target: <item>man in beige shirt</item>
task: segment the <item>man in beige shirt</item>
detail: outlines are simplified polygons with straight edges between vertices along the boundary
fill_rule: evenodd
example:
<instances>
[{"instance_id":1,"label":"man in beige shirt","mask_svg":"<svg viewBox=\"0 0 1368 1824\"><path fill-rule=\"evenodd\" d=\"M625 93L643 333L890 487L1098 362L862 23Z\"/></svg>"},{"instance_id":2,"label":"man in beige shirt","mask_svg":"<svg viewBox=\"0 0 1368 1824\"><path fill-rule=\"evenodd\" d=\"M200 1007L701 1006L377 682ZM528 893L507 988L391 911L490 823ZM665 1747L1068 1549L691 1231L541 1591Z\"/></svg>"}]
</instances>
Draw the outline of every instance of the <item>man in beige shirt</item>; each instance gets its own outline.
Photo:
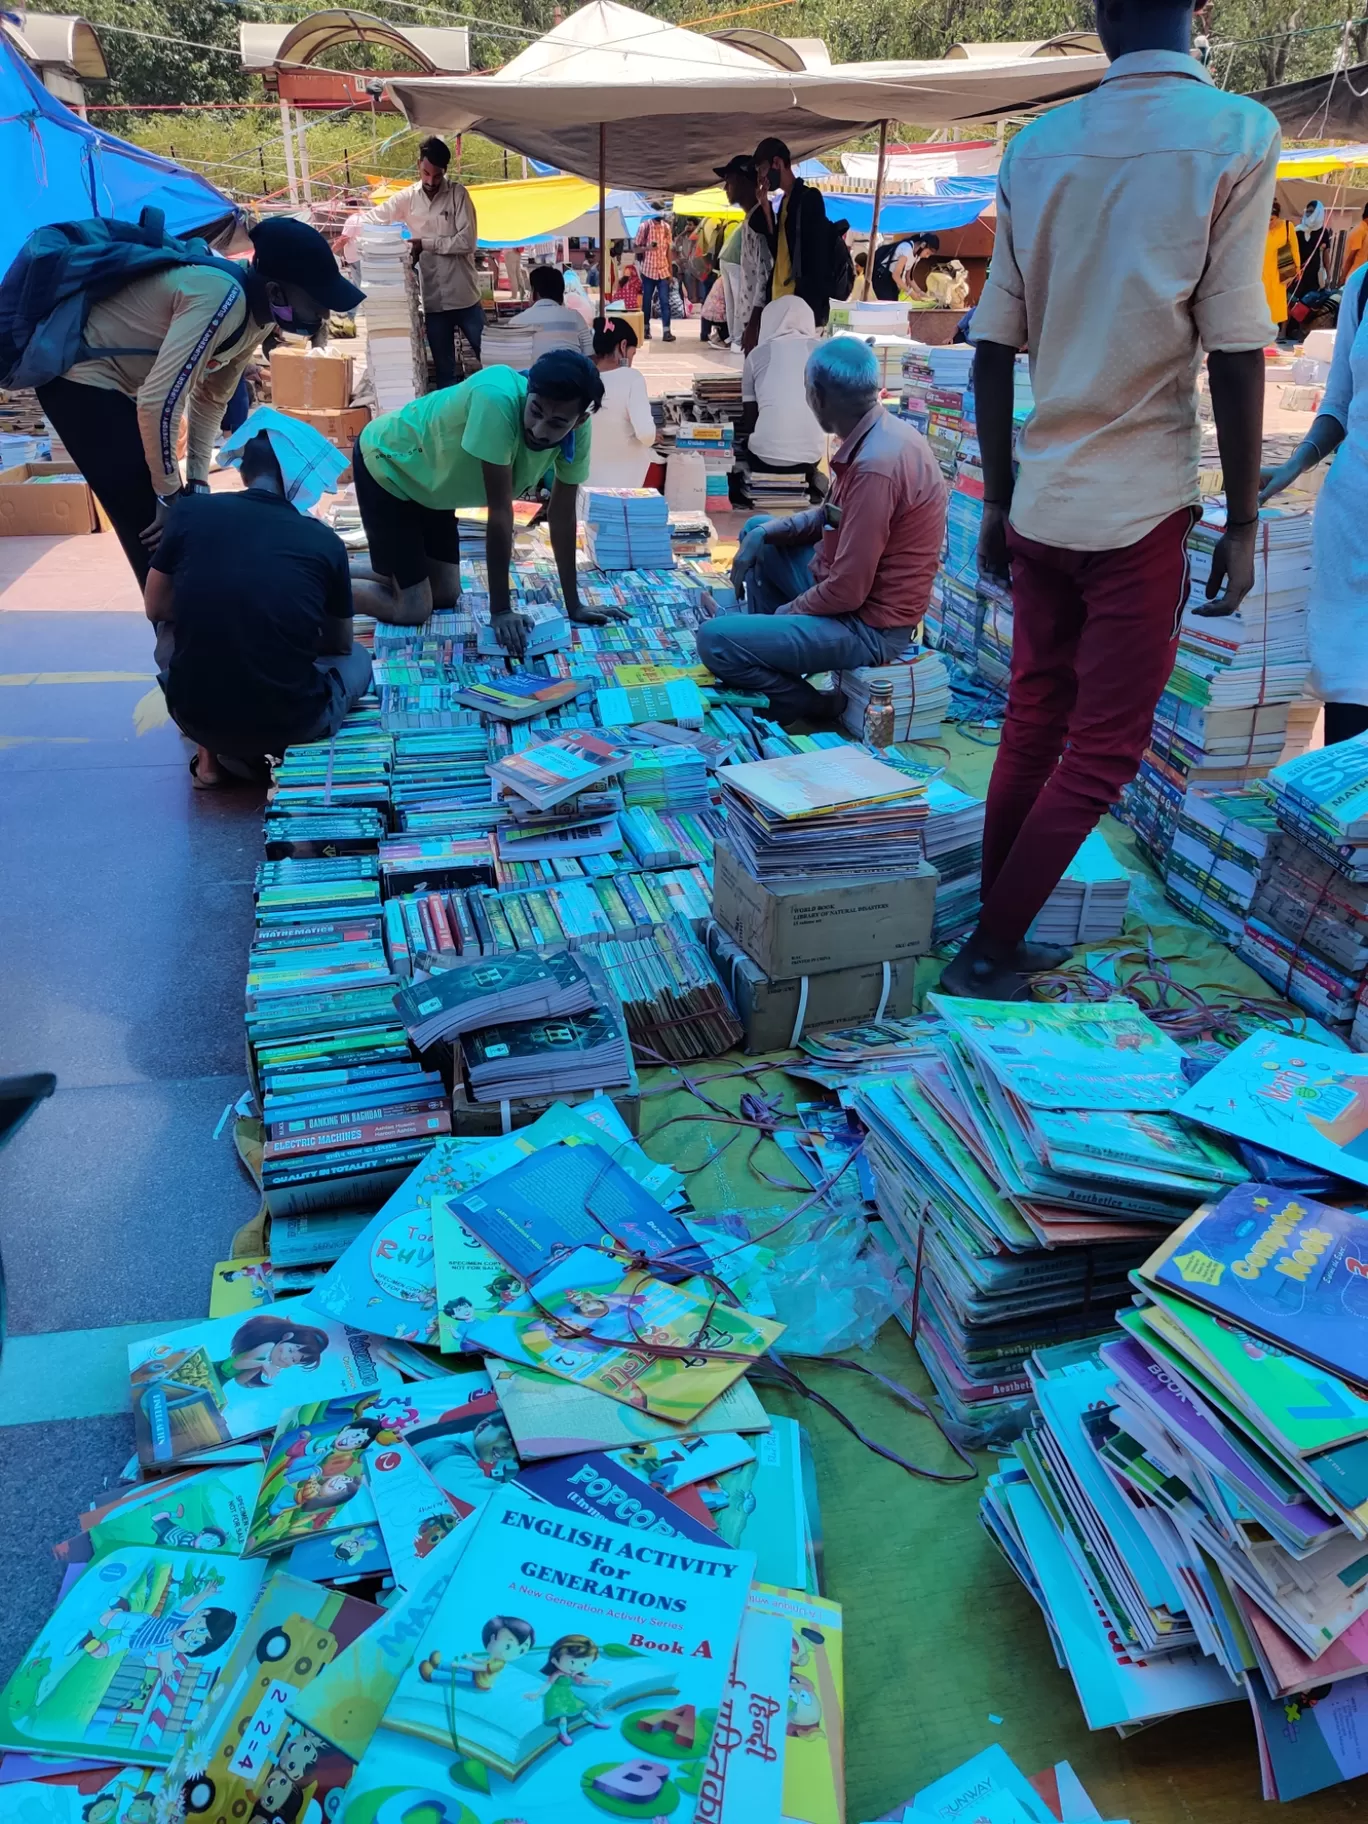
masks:
<instances>
[{"instance_id":1,"label":"man in beige shirt","mask_svg":"<svg viewBox=\"0 0 1368 1824\"><path fill-rule=\"evenodd\" d=\"M1230 519L1211 570L1212 613L1232 613L1252 586L1266 345L1272 334L1261 274L1280 143L1275 119L1259 103L1218 91L1190 50L1191 8L1178 0L1098 0L1098 30L1112 65L1096 91L1032 122L1008 147L999 176L996 243L988 282L973 318L976 411L986 488L977 564L982 575L1011 582L1014 607L1012 670L1006 719L987 800L981 922L941 980L947 992L1010 999L1032 973L1067 959L1023 940L1084 838L1136 773L1173 660L1188 583L1186 540L1199 503L1196 376L1205 349ZM1013 479L1012 373L1016 351L1024 346L1030 355L1035 406L1021 436L1019 474Z\"/></svg>"},{"instance_id":2,"label":"man in beige shirt","mask_svg":"<svg viewBox=\"0 0 1368 1824\"><path fill-rule=\"evenodd\" d=\"M418 181L364 213L362 220L379 223L402 222L410 228L413 258L419 272L427 340L433 357L437 389L457 384L456 329L480 354L484 317L475 265L478 232L475 207L467 188L446 176L452 154L443 140L430 136L419 146Z\"/></svg>"},{"instance_id":3,"label":"man in beige shirt","mask_svg":"<svg viewBox=\"0 0 1368 1824\"><path fill-rule=\"evenodd\" d=\"M37 388L38 400L110 518L141 587L171 505L184 492L207 492L209 467L225 409L245 371L275 328L312 337L330 311L352 312L365 295L343 278L327 243L315 228L286 216L266 219L251 231L254 254L250 264L169 265L123 287L91 307L84 332L85 353L65 374ZM188 425L184 483L176 453L182 415Z\"/></svg>"}]
</instances>

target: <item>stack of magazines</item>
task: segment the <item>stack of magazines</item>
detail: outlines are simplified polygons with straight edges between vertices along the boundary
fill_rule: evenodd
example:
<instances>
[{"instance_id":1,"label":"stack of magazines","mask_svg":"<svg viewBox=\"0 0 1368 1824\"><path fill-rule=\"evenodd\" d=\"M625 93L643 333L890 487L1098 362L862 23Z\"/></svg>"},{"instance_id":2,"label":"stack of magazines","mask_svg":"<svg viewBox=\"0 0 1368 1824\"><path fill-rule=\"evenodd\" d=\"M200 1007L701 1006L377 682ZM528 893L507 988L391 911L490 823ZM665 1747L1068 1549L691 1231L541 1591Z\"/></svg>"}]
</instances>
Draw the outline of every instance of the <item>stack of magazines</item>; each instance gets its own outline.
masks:
<instances>
[{"instance_id":1,"label":"stack of magazines","mask_svg":"<svg viewBox=\"0 0 1368 1824\"><path fill-rule=\"evenodd\" d=\"M927 808L926 787L859 747L846 745L722 768L719 773L730 841L750 872L761 881L820 875L902 873L920 863Z\"/></svg>"},{"instance_id":2,"label":"stack of magazines","mask_svg":"<svg viewBox=\"0 0 1368 1824\"><path fill-rule=\"evenodd\" d=\"M572 955L563 951L543 957L531 954L455 960L396 994L394 1005L418 1050L469 1031L509 1021L541 1020L588 1011L594 1003L594 990L586 973Z\"/></svg>"},{"instance_id":3,"label":"stack of magazines","mask_svg":"<svg viewBox=\"0 0 1368 1824\"><path fill-rule=\"evenodd\" d=\"M581 506L585 524L585 550L591 564L603 570L671 569L674 560L669 511L664 495L653 489L616 489L589 487L581 491Z\"/></svg>"},{"instance_id":4,"label":"stack of magazines","mask_svg":"<svg viewBox=\"0 0 1368 1824\"><path fill-rule=\"evenodd\" d=\"M489 764L487 770L499 789L515 794L536 809L545 811L588 788L625 771L633 760L632 751L607 735L587 730L578 730L550 741L541 742Z\"/></svg>"},{"instance_id":5,"label":"stack of magazines","mask_svg":"<svg viewBox=\"0 0 1368 1824\"><path fill-rule=\"evenodd\" d=\"M1270 843L1278 828L1268 787L1258 781L1222 790L1189 787L1174 833L1165 880L1166 895L1187 914L1231 944L1240 942L1251 904L1269 865Z\"/></svg>"},{"instance_id":6,"label":"stack of magazines","mask_svg":"<svg viewBox=\"0 0 1368 1824\"><path fill-rule=\"evenodd\" d=\"M875 685L888 685L891 689L895 742L916 741L937 733L950 705L949 678L942 655L928 648L916 648L906 659L880 667L864 667L839 673L839 686L847 700L841 723L857 741L863 737L866 711Z\"/></svg>"}]
</instances>

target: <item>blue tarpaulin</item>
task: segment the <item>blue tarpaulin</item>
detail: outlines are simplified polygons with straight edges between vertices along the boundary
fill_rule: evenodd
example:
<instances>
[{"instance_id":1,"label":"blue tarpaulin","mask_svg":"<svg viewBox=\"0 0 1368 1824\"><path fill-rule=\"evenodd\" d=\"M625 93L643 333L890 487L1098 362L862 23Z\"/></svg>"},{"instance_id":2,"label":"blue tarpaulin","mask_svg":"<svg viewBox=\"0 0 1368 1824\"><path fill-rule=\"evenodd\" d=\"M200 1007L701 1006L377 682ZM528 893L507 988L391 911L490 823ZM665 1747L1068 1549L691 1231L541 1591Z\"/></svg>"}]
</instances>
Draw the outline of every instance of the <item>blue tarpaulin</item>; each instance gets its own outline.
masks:
<instances>
[{"instance_id":1,"label":"blue tarpaulin","mask_svg":"<svg viewBox=\"0 0 1368 1824\"><path fill-rule=\"evenodd\" d=\"M954 177L936 180L937 194L926 196L884 196L880 216L880 241L894 235L945 230L966 226L976 220L995 198L996 179L989 177ZM824 198L828 219L838 221L845 218L854 233L867 234L872 224L873 204L872 193L826 193Z\"/></svg>"},{"instance_id":2,"label":"blue tarpaulin","mask_svg":"<svg viewBox=\"0 0 1368 1824\"><path fill-rule=\"evenodd\" d=\"M0 165L9 201L0 216L0 275L8 268L29 234L43 225L99 217L136 221L143 206L154 206L164 211L168 232L183 236L229 220L235 206L204 180L177 165L87 124L45 89L6 39L0 34Z\"/></svg>"}]
</instances>

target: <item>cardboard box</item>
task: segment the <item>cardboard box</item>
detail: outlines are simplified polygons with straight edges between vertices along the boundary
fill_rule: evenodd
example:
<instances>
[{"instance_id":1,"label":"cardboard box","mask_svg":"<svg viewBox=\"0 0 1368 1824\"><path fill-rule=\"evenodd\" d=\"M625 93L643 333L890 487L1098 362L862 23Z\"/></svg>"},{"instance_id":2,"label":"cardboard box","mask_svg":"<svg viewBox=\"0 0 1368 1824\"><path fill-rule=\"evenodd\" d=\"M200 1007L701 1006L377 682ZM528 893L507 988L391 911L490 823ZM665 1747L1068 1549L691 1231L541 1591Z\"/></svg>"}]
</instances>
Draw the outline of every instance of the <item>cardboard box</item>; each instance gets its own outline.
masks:
<instances>
[{"instance_id":1,"label":"cardboard box","mask_svg":"<svg viewBox=\"0 0 1368 1824\"><path fill-rule=\"evenodd\" d=\"M350 405L352 380L352 357L278 348L271 353L272 404L280 411L293 411L298 408L311 411L346 409Z\"/></svg>"},{"instance_id":2,"label":"cardboard box","mask_svg":"<svg viewBox=\"0 0 1368 1824\"><path fill-rule=\"evenodd\" d=\"M929 864L889 877L856 876L773 885L757 881L725 842L717 843L714 864L714 916L721 927L772 980L840 971L871 963L911 959L930 951L938 873Z\"/></svg>"},{"instance_id":3,"label":"cardboard box","mask_svg":"<svg viewBox=\"0 0 1368 1824\"><path fill-rule=\"evenodd\" d=\"M337 447L350 455L355 440L372 416L368 406L355 406L344 409L313 410L302 408L284 408L286 414L310 425Z\"/></svg>"},{"instance_id":4,"label":"cardboard box","mask_svg":"<svg viewBox=\"0 0 1368 1824\"><path fill-rule=\"evenodd\" d=\"M750 1054L788 1050L802 1034L824 1026L847 1026L871 1019L881 1010L888 1017L907 1017L917 1011L915 995L916 959L870 964L801 977L771 980L715 923L708 929L707 948L734 1002L744 1030L743 1050Z\"/></svg>"},{"instance_id":5,"label":"cardboard box","mask_svg":"<svg viewBox=\"0 0 1368 1824\"><path fill-rule=\"evenodd\" d=\"M62 536L94 533L100 529L100 512L89 485L72 463L35 463L17 465L0 471L0 536L34 535L39 536ZM26 486L31 477L59 475L70 479Z\"/></svg>"}]
</instances>

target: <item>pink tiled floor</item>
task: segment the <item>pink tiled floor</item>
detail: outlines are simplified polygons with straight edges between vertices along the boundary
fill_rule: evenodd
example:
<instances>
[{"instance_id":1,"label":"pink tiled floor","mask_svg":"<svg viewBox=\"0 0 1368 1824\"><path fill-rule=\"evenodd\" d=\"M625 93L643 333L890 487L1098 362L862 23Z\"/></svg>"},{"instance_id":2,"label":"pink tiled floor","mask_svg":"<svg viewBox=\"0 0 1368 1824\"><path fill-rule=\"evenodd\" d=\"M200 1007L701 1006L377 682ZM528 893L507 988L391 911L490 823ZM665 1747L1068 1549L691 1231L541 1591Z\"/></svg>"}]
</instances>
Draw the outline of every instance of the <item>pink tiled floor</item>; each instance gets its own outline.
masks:
<instances>
[{"instance_id":1,"label":"pink tiled floor","mask_svg":"<svg viewBox=\"0 0 1368 1824\"><path fill-rule=\"evenodd\" d=\"M0 611L50 612L103 611L143 614L141 595L116 536L103 532L62 538L26 537L0 537Z\"/></svg>"}]
</instances>

